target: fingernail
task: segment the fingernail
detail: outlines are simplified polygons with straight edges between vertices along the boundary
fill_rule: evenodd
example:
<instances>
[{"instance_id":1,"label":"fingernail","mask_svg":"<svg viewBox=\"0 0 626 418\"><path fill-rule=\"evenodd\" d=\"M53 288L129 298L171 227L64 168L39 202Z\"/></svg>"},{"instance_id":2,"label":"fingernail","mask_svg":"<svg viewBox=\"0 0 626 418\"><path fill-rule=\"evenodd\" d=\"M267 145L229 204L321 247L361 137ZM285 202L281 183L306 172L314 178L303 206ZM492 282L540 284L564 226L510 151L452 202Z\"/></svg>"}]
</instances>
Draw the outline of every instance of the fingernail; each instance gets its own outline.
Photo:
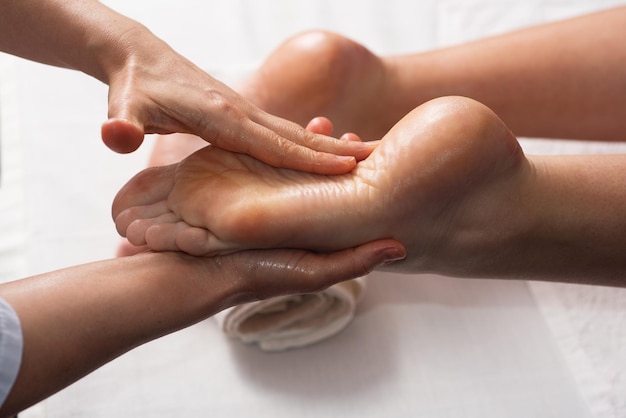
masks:
<instances>
[{"instance_id":1,"label":"fingernail","mask_svg":"<svg viewBox=\"0 0 626 418\"><path fill-rule=\"evenodd\" d=\"M384 259L383 264L383 265L387 265L392 263L403 259L406 258L406 254L398 249L391 247L393 248L388 248L384 250L383 250L382 254Z\"/></svg>"}]
</instances>

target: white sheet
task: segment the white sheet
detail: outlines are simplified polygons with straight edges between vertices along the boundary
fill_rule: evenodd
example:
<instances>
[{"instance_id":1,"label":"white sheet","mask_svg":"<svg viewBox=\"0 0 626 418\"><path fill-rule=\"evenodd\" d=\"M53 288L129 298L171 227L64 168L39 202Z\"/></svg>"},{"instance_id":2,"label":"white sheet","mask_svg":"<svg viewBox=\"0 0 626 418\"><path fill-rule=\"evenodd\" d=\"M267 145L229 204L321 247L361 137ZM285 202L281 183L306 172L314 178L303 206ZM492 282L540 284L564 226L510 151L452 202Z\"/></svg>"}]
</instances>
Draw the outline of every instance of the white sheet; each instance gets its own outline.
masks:
<instances>
[{"instance_id":1,"label":"white sheet","mask_svg":"<svg viewBox=\"0 0 626 418\"><path fill-rule=\"evenodd\" d=\"M226 338L211 320L142 347L100 370L46 402L47 416L116 417L158 416L269 417L450 417L589 417L584 403L524 282L474 281L428 276L406 276L376 273L368 280L368 290L352 325L328 341L302 349L270 354Z\"/></svg>"},{"instance_id":2,"label":"white sheet","mask_svg":"<svg viewBox=\"0 0 626 418\"><path fill-rule=\"evenodd\" d=\"M314 347L272 355L227 339L211 320L134 350L28 412L25 417L250 416L306 416L551 417L626 417L625 290L517 282L448 279L435 276L400 276L376 273L368 283L368 289L353 323L341 334ZM0 190L0 280L9 279L112 256L117 240L109 214L110 201L120 186L144 165L149 145L132 155L120 156L108 151L99 140L99 126L106 114L106 88L96 81L72 72L0 56L0 115L3 186ZM408 0L297 0L242 0L236 1L196 0L136 2L110 0L104 2L143 22L182 53L227 82L255 66L283 39L306 28L328 28L348 35L379 53L402 53L427 49L626 2L596 0L503 2L499 0L416 1ZM588 144L576 142L524 141L524 147L533 152L588 152ZM596 150L625 152L623 145L595 144Z\"/></svg>"},{"instance_id":3,"label":"white sheet","mask_svg":"<svg viewBox=\"0 0 626 418\"><path fill-rule=\"evenodd\" d=\"M626 289L616 289L607 287L531 282L530 288L547 323L554 334L556 340L581 390L582 395L590 406L594 416L621 417L626 416L626 326ZM525 140L522 144L526 152L542 154L597 153L626 153L626 143L617 144L613 143L569 141Z\"/></svg>"}]
</instances>

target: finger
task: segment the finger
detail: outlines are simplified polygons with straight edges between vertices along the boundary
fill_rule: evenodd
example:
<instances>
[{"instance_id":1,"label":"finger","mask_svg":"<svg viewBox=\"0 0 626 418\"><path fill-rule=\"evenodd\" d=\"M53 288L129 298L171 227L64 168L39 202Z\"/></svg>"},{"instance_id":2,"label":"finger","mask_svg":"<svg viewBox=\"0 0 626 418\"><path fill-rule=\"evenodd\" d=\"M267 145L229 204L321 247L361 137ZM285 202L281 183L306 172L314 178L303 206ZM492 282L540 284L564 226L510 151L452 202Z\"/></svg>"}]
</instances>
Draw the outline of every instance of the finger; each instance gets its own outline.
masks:
<instances>
[{"instance_id":1,"label":"finger","mask_svg":"<svg viewBox=\"0 0 626 418\"><path fill-rule=\"evenodd\" d=\"M112 150L119 153L129 153L135 151L142 144L144 137L144 130L142 126L136 122L120 118L110 118L101 126L101 137L106 146Z\"/></svg>"},{"instance_id":2,"label":"finger","mask_svg":"<svg viewBox=\"0 0 626 418\"><path fill-rule=\"evenodd\" d=\"M332 135L333 129L333 124L328 118L324 117L315 117L307 124L306 129L310 131L315 133L329 136ZM353 133L344 133L339 139L342 141L349 141L362 142L361 138L357 134Z\"/></svg>"},{"instance_id":3,"label":"finger","mask_svg":"<svg viewBox=\"0 0 626 418\"><path fill-rule=\"evenodd\" d=\"M313 150L338 155L345 155L355 157L359 161L367 158L373 149L369 144L365 142L359 143L342 141L329 135L332 133L332 123L326 118L321 117L315 122L323 125L330 125L330 128L325 126L325 130L331 130L328 134L321 134L315 133L301 127L297 124L271 116L271 121L262 121L263 125L273 130L279 135L296 144L302 145Z\"/></svg>"},{"instance_id":4,"label":"finger","mask_svg":"<svg viewBox=\"0 0 626 418\"><path fill-rule=\"evenodd\" d=\"M356 160L361 160L369 156L375 147L370 144L348 141L341 141L335 138L312 133L294 123L273 117L260 123L254 121L246 116L238 115L232 116L218 127L213 123L205 123L198 134L206 140L221 148L250 155L272 166L322 174L343 174L353 169L356 164Z\"/></svg>"},{"instance_id":5,"label":"finger","mask_svg":"<svg viewBox=\"0 0 626 418\"><path fill-rule=\"evenodd\" d=\"M287 168L302 171L328 175L348 173L357 165L355 157L347 155L338 155L331 153L318 151L310 147L298 144L261 125L249 121L240 127L241 131L225 129L217 139L205 138L218 147L233 151L247 154L269 165L280 168ZM333 141L340 142L334 138Z\"/></svg>"},{"instance_id":6,"label":"finger","mask_svg":"<svg viewBox=\"0 0 626 418\"><path fill-rule=\"evenodd\" d=\"M366 275L379 266L401 259L406 256L406 251L403 245L396 241L387 239L372 242L353 248L326 254L318 254L301 250L265 250L249 251L233 254L228 259L247 271L242 276L247 279L246 283L250 292L258 298L263 299L284 294L318 292L338 282L352 279Z\"/></svg>"}]
</instances>

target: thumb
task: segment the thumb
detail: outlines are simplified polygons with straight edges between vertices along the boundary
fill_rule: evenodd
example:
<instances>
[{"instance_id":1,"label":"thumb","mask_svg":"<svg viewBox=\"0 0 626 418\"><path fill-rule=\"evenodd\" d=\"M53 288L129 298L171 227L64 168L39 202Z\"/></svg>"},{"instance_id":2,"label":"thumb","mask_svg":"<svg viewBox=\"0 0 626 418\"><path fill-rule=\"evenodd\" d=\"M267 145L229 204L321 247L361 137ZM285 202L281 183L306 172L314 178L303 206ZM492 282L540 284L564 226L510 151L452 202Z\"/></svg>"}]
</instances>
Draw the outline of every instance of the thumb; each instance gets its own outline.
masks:
<instances>
[{"instance_id":1,"label":"thumb","mask_svg":"<svg viewBox=\"0 0 626 418\"><path fill-rule=\"evenodd\" d=\"M367 243L354 248L328 253L315 253L302 250L267 250L247 251L233 254L229 256L221 256L221 260L230 260L239 270L245 272L241 277L246 277L246 285L250 287L245 294L248 298L252 295L261 300L285 294L318 292L338 282L352 279L366 275L378 267L391 262L402 259L406 256L406 249L400 242L390 239L385 239Z\"/></svg>"},{"instance_id":2,"label":"thumb","mask_svg":"<svg viewBox=\"0 0 626 418\"><path fill-rule=\"evenodd\" d=\"M119 118L109 118L102 126L101 131L101 136L104 143L112 150L119 153L129 153L135 151L142 144L144 137L144 130L142 126L136 122L131 121L127 119Z\"/></svg>"}]
</instances>

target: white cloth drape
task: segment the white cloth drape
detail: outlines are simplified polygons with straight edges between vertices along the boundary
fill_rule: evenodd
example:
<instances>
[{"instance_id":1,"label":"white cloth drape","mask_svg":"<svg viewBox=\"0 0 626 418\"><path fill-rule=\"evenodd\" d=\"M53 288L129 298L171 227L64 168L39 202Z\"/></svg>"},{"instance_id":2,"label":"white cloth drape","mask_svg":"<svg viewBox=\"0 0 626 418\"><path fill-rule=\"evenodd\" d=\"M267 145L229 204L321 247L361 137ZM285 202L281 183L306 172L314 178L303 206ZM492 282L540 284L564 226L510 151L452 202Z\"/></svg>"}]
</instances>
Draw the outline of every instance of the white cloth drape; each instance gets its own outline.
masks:
<instances>
[{"instance_id":1,"label":"white cloth drape","mask_svg":"<svg viewBox=\"0 0 626 418\"><path fill-rule=\"evenodd\" d=\"M245 343L256 344L264 351L277 351L306 346L326 339L336 334L345 328L353 318L359 301L366 287L366 276L356 279L336 284L321 292L312 294L283 296L237 306L218 313L215 318L223 331L228 335Z\"/></svg>"}]
</instances>

